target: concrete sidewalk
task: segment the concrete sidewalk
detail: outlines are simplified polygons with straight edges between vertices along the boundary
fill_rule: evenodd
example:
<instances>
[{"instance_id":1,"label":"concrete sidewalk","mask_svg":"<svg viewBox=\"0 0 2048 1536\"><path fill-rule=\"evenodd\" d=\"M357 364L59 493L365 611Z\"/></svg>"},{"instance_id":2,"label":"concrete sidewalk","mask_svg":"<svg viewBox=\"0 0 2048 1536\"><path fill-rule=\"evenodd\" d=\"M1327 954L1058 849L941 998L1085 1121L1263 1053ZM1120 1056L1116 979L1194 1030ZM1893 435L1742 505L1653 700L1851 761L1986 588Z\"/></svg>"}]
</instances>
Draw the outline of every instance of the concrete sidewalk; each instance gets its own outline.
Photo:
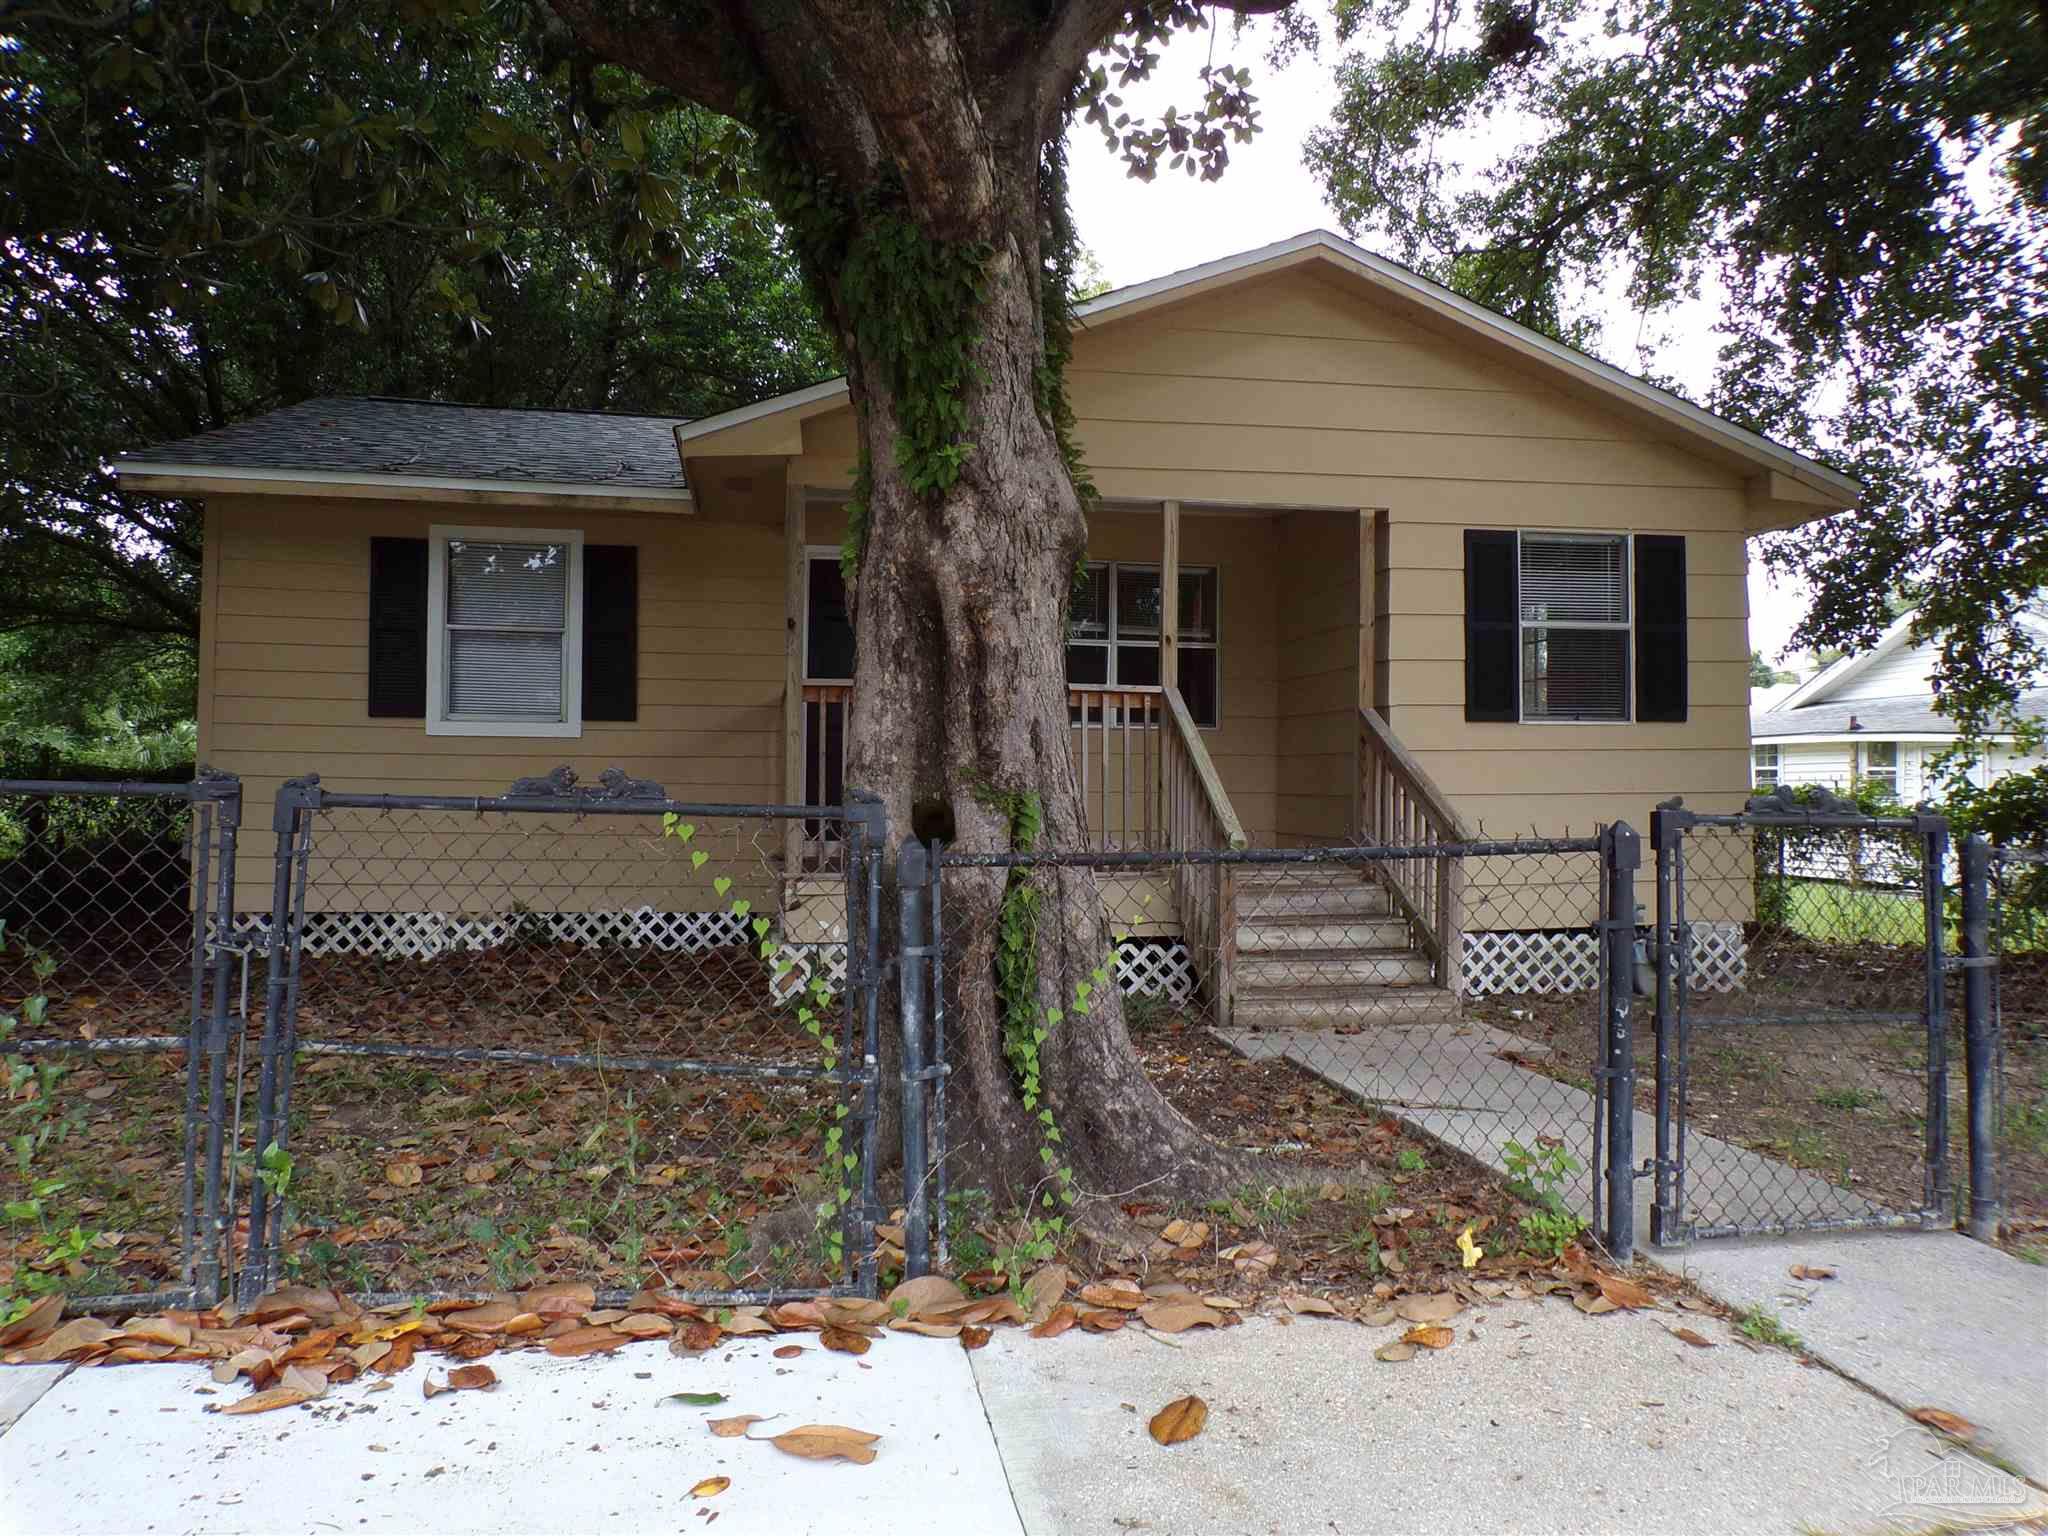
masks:
<instances>
[{"instance_id":1,"label":"concrete sidewalk","mask_svg":"<svg viewBox=\"0 0 2048 1536\"><path fill-rule=\"evenodd\" d=\"M1555 1301L1501 1304L1456 1318L1457 1343L1397 1365L1375 1360L1373 1350L1400 1333L1319 1319L1257 1320L1220 1334L1163 1339L1131 1330L1096 1340L1072 1334L1049 1345L1002 1332L973 1361L1027 1536L1141 1531L1162 1536L1238 1536L1242 1533L1615 1533L1619 1536L1895 1532L1955 1519L2003 1525L2048 1505L2048 1496L1944 1443L1842 1378L1777 1350L1747 1347L1723 1324L1694 1315L1619 1312L1591 1318ZM1152 1443L1145 1425L1156 1409L1191 1392L1210 1404L1206 1430L1172 1449ZM1704 1333L1716 1347L1686 1345L1668 1330L1684 1324Z\"/></svg>"}]
</instances>

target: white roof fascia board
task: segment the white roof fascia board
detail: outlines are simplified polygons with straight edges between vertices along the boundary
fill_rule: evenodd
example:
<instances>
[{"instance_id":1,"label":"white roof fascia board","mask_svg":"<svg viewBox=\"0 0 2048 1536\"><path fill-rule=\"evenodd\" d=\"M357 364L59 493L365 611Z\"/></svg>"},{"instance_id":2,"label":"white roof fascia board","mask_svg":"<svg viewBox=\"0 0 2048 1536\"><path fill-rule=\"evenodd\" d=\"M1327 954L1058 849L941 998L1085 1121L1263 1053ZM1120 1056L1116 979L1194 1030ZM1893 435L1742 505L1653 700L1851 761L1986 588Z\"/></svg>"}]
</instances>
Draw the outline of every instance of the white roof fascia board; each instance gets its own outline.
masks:
<instances>
[{"instance_id":1,"label":"white roof fascia board","mask_svg":"<svg viewBox=\"0 0 2048 1536\"><path fill-rule=\"evenodd\" d=\"M1840 657L1772 706L1772 713L1782 713L1805 704L1825 702L1827 692L1835 686L1850 680L1882 656L1888 654L1900 645L1913 617L1909 611L1893 622L1868 651Z\"/></svg>"},{"instance_id":2,"label":"white roof fascia board","mask_svg":"<svg viewBox=\"0 0 2048 1536\"><path fill-rule=\"evenodd\" d=\"M771 416L812 406L826 406L848 396L849 384L844 375L818 384L678 425L673 431L679 448L691 441Z\"/></svg>"},{"instance_id":3,"label":"white roof fascia board","mask_svg":"<svg viewBox=\"0 0 2048 1536\"><path fill-rule=\"evenodd\" d=\"M118 480L172 479L189 482L220 482L299 483L325 488L434 490L512 495L538 495L664 501L687 505L695 500L688 489L629 485L602 485L594 483L380 474L358 471L237 467L122 460L113 465Z\"/></svg>"}]
</instances>

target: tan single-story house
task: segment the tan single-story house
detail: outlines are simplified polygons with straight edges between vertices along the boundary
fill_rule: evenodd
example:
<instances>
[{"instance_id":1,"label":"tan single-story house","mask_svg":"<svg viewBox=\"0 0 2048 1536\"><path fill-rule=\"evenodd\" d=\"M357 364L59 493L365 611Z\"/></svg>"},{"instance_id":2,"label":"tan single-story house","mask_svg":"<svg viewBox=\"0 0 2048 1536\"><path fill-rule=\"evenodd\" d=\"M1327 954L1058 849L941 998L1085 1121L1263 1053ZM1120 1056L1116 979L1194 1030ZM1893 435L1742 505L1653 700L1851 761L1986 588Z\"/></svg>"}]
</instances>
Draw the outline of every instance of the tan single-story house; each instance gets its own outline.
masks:
<instances>
[{"instance_id":1,"label":"tan single-story house","mask_svg":"<svg viewBox=\"0 0 2048 1536\"><path fill-rule=\"evenodd\" d=\"M1738 808L1750 785L1745 539L1856 505L1860 487L1835 471L1482 308L1320 230L1107 294L1081 306L1069 379L1080 444L1105 503L1091 520L1090 573L1068 636L1076 760L1101 841L1157 847L1173 839L1164 781L1193 748L1163 693L1172 688L1228 812L1252 846L1424 835L1588 832L1680 793L1697 809ZM207 503L198 718L201 760L244 775L253 804L309 768L337 788L486 795L559 762L588 777L617 764L685 799L812 802L837 795L850 644L837 562L857 437L843 380L696 421L373 399L320 399L120 460L124 488ZM1468 906L1465 930L1529 924ZM249 874L249 907L265 904L262 869Z\"/></svg>"}]
</instances>

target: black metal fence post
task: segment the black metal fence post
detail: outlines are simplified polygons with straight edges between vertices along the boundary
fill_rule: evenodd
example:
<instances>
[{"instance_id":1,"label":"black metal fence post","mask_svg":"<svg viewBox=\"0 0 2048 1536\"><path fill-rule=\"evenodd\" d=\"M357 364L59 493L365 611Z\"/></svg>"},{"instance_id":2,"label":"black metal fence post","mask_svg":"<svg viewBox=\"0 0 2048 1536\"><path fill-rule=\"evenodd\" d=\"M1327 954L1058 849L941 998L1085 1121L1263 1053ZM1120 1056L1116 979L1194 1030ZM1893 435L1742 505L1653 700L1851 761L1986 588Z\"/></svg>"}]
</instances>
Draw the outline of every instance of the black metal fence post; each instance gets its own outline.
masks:
<instances>
[{"instance_id":1,"label":"black metal fence post","mask_svg":"<svg viewBox=\"0 0 2048 1536\"><path fill-rule=\"evenodd\" d=\"M1970 1195L1967 1226L1970 1235L1982 1241L1994 1241L2002 1216L1996 1156L1998 1027L1993 1001L1997 951L1993 942L1990 895L1992 848L1980 833L1966 837L1960 851L1961 901L1960 917L1964 1000Z\"/></svg>"},{"instance_id":2,"label":"black metal fence post","mask_svg":"<svg viewBox=\"0 0 2048 1536\"><path fill-rule=\"evenodd\" d=\"M903 1054L900 1078L902 1159L905 1200L905 1277L916 1278L929 1272L931 1216L925 1159L927 1144L924 1056L928 1008L927 963L931 950L928 922L929 852L914 835L905 840L898 855L899 946L898 971Z\"/></svg>"},{"instance_id":3,"label":"black metal fence post","mask_svg":"<svg viewBox=\"0 0 2048 1536\"><path fill-rule=\"evenodd\" d=\"M1676 1178L1683 1147L1676 1144L1673 1110L1675 1056L1678 1043L1678 1001L1677 972L1687 940L1678 921L1677 886L1685 817L1681 800L1675 797L1652 810L1651 839L1655 862L1656 901L1655 928L1655 1196L1651 1211L1650 1242L1657 1247L1676 1246L1684 1241L1678 1208Z\"/></svg>"},{"instance_id":4,"label":"black metal fence post","mask_svg":"<svg viewBox=\"0 0 2048 1536\"><path fill-rule=\"evenodd\" d=\"M194 790L215 806L215 890L207 938L194 963L210 965L211 974L204 1045L208 1115L205 1134L194 1287L196 1300L206 1306L221 1300L225 1170L224 1163L230 1004L236 949L234 922L237 846L242 814L242 783L237 776L201 770Z\"/></svg>"},{"instance_id":5,"label":"black metal fence post","mask_svg":"<svg viewBox=\"0 0 2048 1536\"><path fill-rule=\"evenodd\" d=\"M1604 1028L1605 1059L1602 1086L1606 1108L1607 1205L1605 1241L1616 1262L1628 1263L1634 1256L1634 1111L1635 1069L1632 1018L1634 973L1635 877L1641 862L1641 837L1625 823L1616 823L1603 832L1607 895L1603 924L1606 1001Z\"/></svg>"},{"instance_id":6,"label":"black metal fence post","mask_svg":"<svg viewBox=\"0 0 2048 1536\"><path fill-rule=\"evenodd\" d=\"M1954 1209L1948 1153L1949 1124L1946 1003L1943 946L1945 919L1945 867L1949 845L1948 823L1942 818L1927 813L1915 816L1923 861L1921 885L1925 936L1927 1089L1925 1197L1921 1224L1932 1229L1953 1225Z\"/></svg>"},{"instance_id":7,"label":"black metal fence post","mask_svg":"<svg viewBox=\"0 0 2048 1536\"><path fill-rule=\"evenodd\" d=\"M317 807L321 796L317 773L282 783L274 801L273 826L275 845L264 1025L260 1054L257 1119L250 1185L248 1257L238 1285L242 1302L255 1302L268 1288L271 1262L269 1168L264 1164L270 1147L280 1139L279 1079L290 1072L288 1033L289 958L295 924L301 920L293 883L301 818Z\"/></svg>"}]
</instances>

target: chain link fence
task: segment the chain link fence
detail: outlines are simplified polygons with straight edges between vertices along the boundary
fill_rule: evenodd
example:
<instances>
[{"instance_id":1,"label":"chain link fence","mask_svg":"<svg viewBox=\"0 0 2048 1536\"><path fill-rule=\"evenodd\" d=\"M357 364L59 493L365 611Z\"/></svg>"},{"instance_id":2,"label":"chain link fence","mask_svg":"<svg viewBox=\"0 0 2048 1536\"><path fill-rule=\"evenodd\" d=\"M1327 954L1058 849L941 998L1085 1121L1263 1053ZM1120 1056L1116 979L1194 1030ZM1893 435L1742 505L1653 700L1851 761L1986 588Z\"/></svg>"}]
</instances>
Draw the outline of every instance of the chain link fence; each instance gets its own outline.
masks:
<instances>
[{"instance_id":1,"label":"chain link fence","mask_svg":"<svg viewBox=\"0 0 2048 1536\"><path fill-rule=\"evenodd\" d=\"M1987 1071L1991 1087L1990 1123L1982 1134L1996 1155L1986 1160L1992 1185L1975 1204L1989 1206L1993 1223L2002 1218L2036 1239L2048 1229L2048 850L2007 846L1990 849L1986 858L1989 903L1990 1013Z\"/></svg>"},{"instance_id":2,"label":"chain link fence","mask_svg":"<svg viewBox=\"0 0 2048 1536\"><path fill-rule=\"evenodd\" d=\"M14 1304L59 1289L83 1306L99 1300L185 1305L218 1294L217 1247L201 1237L220 1228L226 1099L228 963L212 951L213 917L231 884L242 786L230 776L203 775L189 784L0 780L0 1061L6 1073L6 1162L0 1180L5 1249L0 1254L0 1303Z\"/></svg>"},{"instance_id":3,"label":"chain link fence","mask_svg":"<svg viewBox=\"0 0 2048 1536\"><path fill-rule=\"evenodd\" d=\"M1951 1219L1951 1133L1965 1130L1964 1116L1951 1114L1951 1054L1960 1060L1963 1016L1947 1007L1944 952L1957 947L1943 897L1949 833L1939 817L1867 818L1846 805L1811 808L1761 799L1740 816L1693 815L1674 803L1656 814L1658 935L1668 937L1669 962L1659 967L1657 1103L1661 1120L1656 1241L1803 1230L1936 1224Z\"/></svg>"},{"instance_id":4,"label":"chain link fence","mask_svg":"<svg viewBox=\"0 0 2048 1536\"><path fill-rule=\"evenodd\" d=\"M268 960L244 1295L286 1278L318 1280L368 1294L485 1294L570 1275L624 1294L650 1283L705 1297L755 1300L873 1288L876 908L881 838L867 808L694 805L669 801L659 786L613 774L586 790L564 771L490 799L333 793L306 779L280 793L274 906L237 919L260 936ZM792 856L806 824L829 823L844 855L831 870L805 876Z\"/></svg>"},{"instance_id":5,"label":"chain link fence","mask_svg":"<svg viewBox=\"0 0 2048 1536\"><path fill-rule=\"evenodd\" d=\"M1029 969L1026 923L1059 903L1092 902L1100 909L1101 979L1121 991L1124 1022L1154 1081L1177 1103L1202 1090L1181 1081L1191 1056L1220 1045L1236 1052L1266 1093L1295 1094L1311 1080L1337 1090L1352 1109L1341 1125L1319 1127L1312 1150L1342 1177L1364 1180L1365 1199L1381 1175L1374 1159L1393 1127L1435 1150L1405 1150L1394 1175L1417 1204L1432 1164L1504 1176L1566 1239L1614 1214L1600 1176L1613 1126L1602 1089L1611 1071L1603 1022L1617 977L1625 995L1634 983L1632 901L1618 925L1609 921L1615 859L1608 835L1592 838L1236 851L982 855L935 849L914 859L905 883L929 882L930 990L906 981L906 997L931 1017L913 1029L909 1080L927 1085L905 1114L913 1141L911 1177L928 1161L931 1211L943 1211L954 1192L946 1163L945 1066L961 980L991 973L1010 1036L1073 1011L1076 999L1054 998ZM1221 1104L1205 1129L1254 1151L1298 1151L1309 1143L1253 1144L1269 1119ZM1436 886L1441 870L1460 895L1456 924L1419 920L1401 893ZM1632 1180L1621 1181L1622 1220L1633 1208ZM1439 937L1448 925L1457 933L1447 952Z\"/></svg>"}]
</instances>

